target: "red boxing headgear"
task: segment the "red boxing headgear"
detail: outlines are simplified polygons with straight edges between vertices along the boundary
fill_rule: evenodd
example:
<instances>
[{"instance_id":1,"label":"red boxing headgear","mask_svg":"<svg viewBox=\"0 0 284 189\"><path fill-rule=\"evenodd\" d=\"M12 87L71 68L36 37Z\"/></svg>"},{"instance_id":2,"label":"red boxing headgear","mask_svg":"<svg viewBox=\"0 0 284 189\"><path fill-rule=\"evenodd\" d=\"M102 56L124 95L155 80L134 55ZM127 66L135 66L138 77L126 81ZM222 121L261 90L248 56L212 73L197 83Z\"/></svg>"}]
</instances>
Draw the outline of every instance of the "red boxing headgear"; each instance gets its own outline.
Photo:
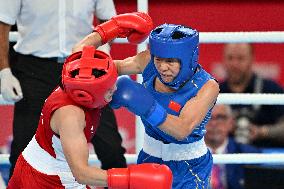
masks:
<instances>
[{"instance_id":1,"label":"red boxing headgear","mask_svg":"<svg viewBox=\"0 0 284 189\"><path fill-rule=\"evenodd\" d=\"M117 70L110 56L101 51L96 50L94 47L88 46L89 47L84 47L83 51L77 52L71 55L66 59L63 67L62 76L62 83L65 91L71 99L72 99L77 103L85 107L90 108L100 108L106 105L108 102L105 101L105 95L107 91L111 89L114 85L117 79L118 75ZM95 76L93 71L98 71L104 73L99 76Z\"/></svg>"}]
</instances>

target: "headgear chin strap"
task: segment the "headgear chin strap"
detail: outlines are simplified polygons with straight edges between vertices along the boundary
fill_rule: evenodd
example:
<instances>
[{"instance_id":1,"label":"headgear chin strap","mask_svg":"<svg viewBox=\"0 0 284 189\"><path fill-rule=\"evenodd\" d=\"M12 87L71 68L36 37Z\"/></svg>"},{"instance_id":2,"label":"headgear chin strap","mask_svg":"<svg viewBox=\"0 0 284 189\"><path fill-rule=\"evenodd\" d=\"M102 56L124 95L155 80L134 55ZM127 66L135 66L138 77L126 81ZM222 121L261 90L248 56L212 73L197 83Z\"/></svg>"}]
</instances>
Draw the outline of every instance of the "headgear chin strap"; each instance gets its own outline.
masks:
<instances>
[{"instance_id":1,"label":"headgear chin strap","mask_svg":"<svg viewBox=\"0 0 284 189\"><path fill-rule=\"evenodd\" d=\"M174 89L178 89L181 86L192 77L195 71L198 64L198 53L199 35L198 31L181 25L167 24L163 24L154 29L150 34L149 40L150 50L152 56L150 61L154 61L154 56L161 58L174 58L179 59L181 64L179 73L172 82L165 83L162 79L156 68L155 68L158 76L161 81L166 85Z\"/></svg>"},{"instance_id":2,"label":"headgear chin strap","mask_svg":"<svg viewBox=\"0 0 284 189\"><path fill-rule=\"evenodd\" d=\"M63 67L62 76L62 83L65 91L72 100L81 105L88 108L99 108L105 106L108 102L105 101L105 95L107 91L111 89L114 85L118 76L116 68L110 56L101 51L96 50L94 47L88 46L90 47L84 47L83 51L78 52L71 55L66 59ZM102 74L95 76L94 73L96 71Z\"/></svg>"}]
</instances>

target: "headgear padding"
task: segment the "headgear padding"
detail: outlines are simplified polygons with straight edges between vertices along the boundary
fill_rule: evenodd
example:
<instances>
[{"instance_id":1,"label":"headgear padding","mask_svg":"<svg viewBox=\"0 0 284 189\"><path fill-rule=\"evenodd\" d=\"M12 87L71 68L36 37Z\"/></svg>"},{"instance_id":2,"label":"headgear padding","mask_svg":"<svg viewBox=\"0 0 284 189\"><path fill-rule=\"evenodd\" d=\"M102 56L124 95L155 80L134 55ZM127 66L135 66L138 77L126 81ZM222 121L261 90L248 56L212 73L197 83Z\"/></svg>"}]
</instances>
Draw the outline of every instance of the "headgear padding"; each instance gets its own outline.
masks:
<instances>
[{"instance_id":1,"label":"headgear padding","mask_svg":"<svg viewBox=\"0 0 284 189\"><path fill-rule=\"evenodd\" d=\"M108 55L101 51L96 50L94 47L84 47L83 51L78 52L71 55L67 58L64 64L62 74L62 81L63 87L65 91L71 99L77 103L85 107L90 108L99 108L104 106L108 103L105 100L105 95L107 91L111 89L114 85L118 76L116 68L112 60ZM103 73L102 74L95 76L94 73L95 71Z\"/></svg>"},{"instance_id":2,"label":"headgear padding","mask_svg":"<svg viewBox=\"0 0 284 189\"><path fill-rule=\"evenodd\" d=\"M172 82L166 83L161 78L160 74L158 74L159 79L165 84L175 89L179 88L183 83L187 81L192 77L197 66L198 57L198 53L199 35L198 31L181 25L167 24L163 24L154 29L150 34L149 41L150 46L150 50L152 57L152 61L154 61L154 56L161 58L174 58L179 59L181 65L180 70L178 74Z\"/></svg>"}]
</instances>

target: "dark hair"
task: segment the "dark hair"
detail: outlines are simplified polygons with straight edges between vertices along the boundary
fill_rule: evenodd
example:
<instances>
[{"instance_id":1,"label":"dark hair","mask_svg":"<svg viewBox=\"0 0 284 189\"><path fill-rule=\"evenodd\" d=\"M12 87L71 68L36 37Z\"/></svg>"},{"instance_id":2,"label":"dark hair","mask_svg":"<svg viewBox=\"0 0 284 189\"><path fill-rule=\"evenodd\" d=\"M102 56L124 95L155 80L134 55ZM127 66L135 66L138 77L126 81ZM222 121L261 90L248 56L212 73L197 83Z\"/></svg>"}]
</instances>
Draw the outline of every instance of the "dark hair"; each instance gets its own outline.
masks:
<instances>
[{"instance_id":1,"label":"dark hair","mask_svg":"<svg viewBox=\"0 0 284 189\"><path fill-rule=\"evenodd\" d=\"M172 35L172 39L181 39L185 37L186 35L183 33L179 31L175 31Z\"/></svg>"},{"instance_id":2,"label":"dark hair","mask_svg":"<svg viewBox=\"0 0 284 189\"><path fill-rule=\"evenodd\" d=\"M92 75L93 75L97 78L98 78L106 74L106 72L104 70L92 69ZM74 78L78 75L79 75L79 69L77 69L71 72L71 77Z\"/></svg>"},{"instance_id":3,"label":"dark hair","mask_svg":"<svg viewBox=\"0 0 284 189\"><path fill-rule=\"evenodd\" d=\"M174 31L171 36L173 40L174 39L181 39L187 36L182 32L178 31ZM153 31L153 32L157 34L158 34L164 29L162 28L158 28ZM192 28L184 27L190 29Z\"/></svg>"},{"instance_id":4,"label":"dark hair","mask_svg":"<svg viewBox=\"0 0 284 189\"><path fill-rule=\"evenodd\" d=\"M102 70L94 69L93 68L92 73L96 78L98 78L106 74L106 71Z\"/></svg>"},{"instance_id":5,"label":"dark hair","mask_svg":"<svg viewBox=\"0 0 284 189\"><path fill-rule=\"evenodd\" d=\"M250 55L253 56L254 56L254 45L251 43L242 43L245 44L248 46ZM228 45L232 44L236 44L234 43L226 43L225 45L224 43L223 51L224 53Z\"/></svg>"},{"instance_id":6,"label":"dark hair","mask_svg":"<svg viewBox=\"0 0 284 189\"><path fill-rule=\"evenodd\" d=\"M107 73L103 70L96 69L92 69L92 75L93 75L97 78L98 78L106 74ZM74 78L78 75L79 75L79 69L77 69L71 72L71 77ZM59 85L63 90L64 88L62 82L62 75L60 75L58 83L59 82L58 86Z\"/></svg>"}]
</instances>

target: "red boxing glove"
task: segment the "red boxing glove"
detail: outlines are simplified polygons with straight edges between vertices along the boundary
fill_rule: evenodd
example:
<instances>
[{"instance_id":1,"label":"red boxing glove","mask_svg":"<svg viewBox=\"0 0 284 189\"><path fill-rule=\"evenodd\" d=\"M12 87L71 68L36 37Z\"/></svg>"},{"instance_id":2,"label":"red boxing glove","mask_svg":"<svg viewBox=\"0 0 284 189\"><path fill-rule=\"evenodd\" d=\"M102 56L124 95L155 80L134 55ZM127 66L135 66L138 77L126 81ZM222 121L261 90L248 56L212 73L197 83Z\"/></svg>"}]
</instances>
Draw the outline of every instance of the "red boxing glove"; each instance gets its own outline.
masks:
<instances>
[{"instance_id":1,"label":"red boxing glove","mask_svg":"<svg viewBox=\"0 0 284 189\"><path fill-rule=\"evenodd\" d=\"M102 43L104 44L116 38L123 38L127 37L128 41L131 43L137 44L143 42L148 36L150 32L153 28L153 23L151 18L148 14L140 12L135 12L133 13L127 13L118 15L113 17L108 21L96 26L95 31L99 33L102 39Z\"/></svg>"},{"instance_id":2,"label":"red boxing glove","mask_svg":"<svg viewBox=\"0 0 284 189\"><path fill-rule=\"evenodd\" d=\"M171 170L167 166L153 163L144 163L146 164L132 165L127 168L114 168L108 170L108 188L113 189L172 189L172 184L173 178Z\"/></svg>"}]
</instances>

